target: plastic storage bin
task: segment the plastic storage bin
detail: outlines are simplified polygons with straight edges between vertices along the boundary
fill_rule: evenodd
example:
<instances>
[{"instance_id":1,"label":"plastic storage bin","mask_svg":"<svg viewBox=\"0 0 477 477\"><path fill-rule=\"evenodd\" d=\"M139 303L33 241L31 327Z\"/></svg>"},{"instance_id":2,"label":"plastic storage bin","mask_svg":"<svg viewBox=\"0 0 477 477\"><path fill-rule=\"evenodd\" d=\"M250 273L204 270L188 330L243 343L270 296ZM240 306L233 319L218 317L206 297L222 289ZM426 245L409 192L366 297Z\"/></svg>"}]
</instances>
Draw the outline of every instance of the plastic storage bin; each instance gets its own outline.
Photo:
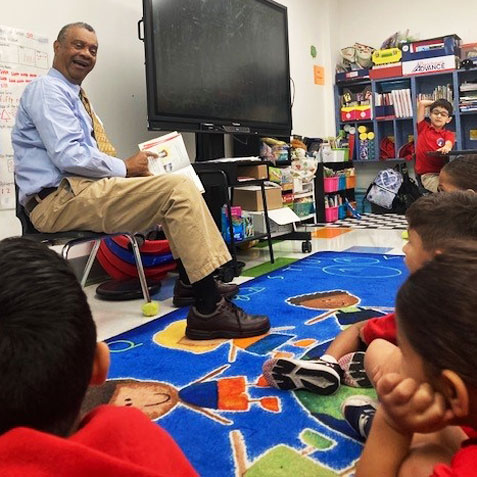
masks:
<instances>
[{"instance_id":1,"label":"plastic storage bin","mask_svg":"<svg viewBox=\"0 0 477 477\"><path fill-rule=\"evenodd\" d=\"M356 187L356 176L350 176L346 177L346 189L351 189Z\"/></svg>"},{"instance_id":2,"label":"plastic storage bin","mask_svg":"<svg viewBox=\"0 0 477 477\"><path fill-rule=\"evenodd\" d=\"M338 176L334 176L336 177L325 177L324 180L324 192L326 193L330 192L334 192L338 190L338 180L339 180Z\"/></svg>"},{"instance_id":3,"label":"plastic storage bin","mask_svg":"<svg viewBox=\"0 0 477 477\"><path fill-rule=\"evenodd\" d=\"M343 204L339 206L338 207L338 218L341 219L345 219L347 214L346 213L346 206L347 205Z\"/></svg>"},{"instance_id":4,"label":"plastic storage bin","mask_svg":"<svg viewBox=\"0 0 477 477\"><path fill-rule=\"evenodd\" d=\"M346 176L342 175L338 176L339 180L338 181L338 190L344 190L347 188L346 183Z\"/></svg>"},{"instance_id":5,"label":"plastic storage bin","mask_svg":"<svg viewBox=\"0 0 477 477\"><path fill-rule=\"evenodd\" d=\"M325 208L325 222L333 222L337 220L338 220L338 211L339 207L335 206L336 207L331 207Z\"/></svg>"}]
</instances>

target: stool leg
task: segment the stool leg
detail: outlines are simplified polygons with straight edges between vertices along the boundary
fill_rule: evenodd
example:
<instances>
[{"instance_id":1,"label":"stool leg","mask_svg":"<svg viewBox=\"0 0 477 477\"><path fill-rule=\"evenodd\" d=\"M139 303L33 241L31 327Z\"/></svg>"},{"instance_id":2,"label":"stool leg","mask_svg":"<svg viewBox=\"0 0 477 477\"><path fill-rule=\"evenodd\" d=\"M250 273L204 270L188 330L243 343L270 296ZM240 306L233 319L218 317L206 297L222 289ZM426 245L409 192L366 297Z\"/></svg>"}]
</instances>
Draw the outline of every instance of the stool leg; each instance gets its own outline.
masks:
<instances>
[{"instance_id":1,"label":"stool leg","mask_svg":"<svg viewBox=\"0 0 477 477\"><path fill-rule=\"evenodd\" d=\"M146 279L143 266L139 249L137 242L135 238L132 234L125 234L128 238L132 246L133 251L135 258L140 282L144 298L147 303L151 302L149 291Z\"/></svg>"}]
</instances>

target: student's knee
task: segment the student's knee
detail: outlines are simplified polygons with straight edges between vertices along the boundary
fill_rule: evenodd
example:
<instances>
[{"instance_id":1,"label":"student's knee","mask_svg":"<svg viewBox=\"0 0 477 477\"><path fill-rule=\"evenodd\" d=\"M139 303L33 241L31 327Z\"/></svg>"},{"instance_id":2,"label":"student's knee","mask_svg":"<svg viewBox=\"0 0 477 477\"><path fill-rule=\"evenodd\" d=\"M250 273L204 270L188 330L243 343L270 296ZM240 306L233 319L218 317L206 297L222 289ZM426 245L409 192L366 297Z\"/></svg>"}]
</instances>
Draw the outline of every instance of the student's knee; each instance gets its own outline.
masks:
<instances>
[{"instance_id":1,"label":"student's knee","mask_svg":"<svg viewBox=\"0 0 477 477\"><path fill-rule=\"evenodd\" d=\"M400 352L398 347L388 341L381 339L375 339L368 347L366 351L364 363L366 372L374 384L374 377L376 374L381 375L385 374L389 372L394 372L398 371L400 363Z\"/></svg>"}]
</instances>

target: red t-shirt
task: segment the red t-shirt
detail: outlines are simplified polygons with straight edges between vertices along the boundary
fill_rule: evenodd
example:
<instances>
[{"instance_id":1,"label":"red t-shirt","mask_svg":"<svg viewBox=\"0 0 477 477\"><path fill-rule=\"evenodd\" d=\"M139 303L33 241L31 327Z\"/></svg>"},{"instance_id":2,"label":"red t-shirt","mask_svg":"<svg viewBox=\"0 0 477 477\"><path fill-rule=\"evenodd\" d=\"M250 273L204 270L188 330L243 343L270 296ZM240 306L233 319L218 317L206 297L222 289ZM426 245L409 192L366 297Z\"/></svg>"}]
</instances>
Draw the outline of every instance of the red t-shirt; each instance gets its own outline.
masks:
<instances>
[{"instance_id":1,"label":"red t-shirt","mask_svg":"<svg viewBox=\"0 0 477 477\"><path fill-rule=\"evenodd\" d=\"M381 338L386 340L396 345L397 345L397 330L396 328L395 313L390 314L379 317L368 319L361 330L361 337L367 346L375 339Z\"/></svg>"},{"instance_id":2,"label":"red t-shirt","mask_svg":"<svg viewBox=\"0 0 477 477\"><path fill-rule=\"evenodd\" d=\"M433 472L430 477L475 477L476 473L477 451L477 439L468 439L462 443L461 449L453 456L450 466L443 464L439 464L434 467Z\"/></svg>"},{"instance_id":3,"label":"red t-shirt","mask_svg":"<svg viewBox=\"0 0 477 477\"><path fill-rule=\"evenodd\" d=\"M444 146L446 141L451 141L453 146L455 141L455 133L446 129L436 130L428 121L424 120L417 124L418 139L417 142L415 172L420 175L428 173L436 173L438 174L447 161L447 157L440 157L430 156L426 153L430 151L435 151L441 147Z\"/></svg>"},{"instance_id":4,"label":"red t-shirt","mask_svg":"<svg viewBox=\"0 0 477 477\"><path fill-rule=\"evenodd\" d=\"M112 477L194 477L198 476L178 446L167 432L151 421L138 409L130 407L100 406L87 415L83 420L79 430L67 439L28 428L20 427L11 430L0 436L0 476L5 477L56 477L60 476L77 477L91 476Z\"/></svg>"}]
</instances>

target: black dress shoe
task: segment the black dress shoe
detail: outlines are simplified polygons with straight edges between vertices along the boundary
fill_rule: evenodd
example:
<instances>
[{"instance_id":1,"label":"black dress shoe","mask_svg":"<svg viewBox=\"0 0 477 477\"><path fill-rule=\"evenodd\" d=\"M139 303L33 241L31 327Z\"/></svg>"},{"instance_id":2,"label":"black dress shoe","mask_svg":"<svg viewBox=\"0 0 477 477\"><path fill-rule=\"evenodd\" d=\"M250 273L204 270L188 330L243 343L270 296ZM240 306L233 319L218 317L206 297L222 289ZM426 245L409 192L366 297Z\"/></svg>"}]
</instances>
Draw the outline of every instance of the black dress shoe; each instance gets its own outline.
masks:
<instances>
[{"instance_id":1,"label":"black dress shoe","mask_svg":"<svg viewBox=\"0 0 477 477\"><path fill-rule=\"evenodd\" d=\"M268 317L263 315L250 315L227 299L223 298L218 302L216 311L209 315L202 315L192 306L189 311L187 318L186 336L191 339L198 340L204 340L220 338L239 338L256 336L264 334L268 332L270 328L270 323Z\"/></svg>"},{"instance_id":2,"label":"black dress shoe","mask_svg":"<svg viewBox=\"0 0 477 477\"><path fill-rule=\"evenodd\" d=\"M173 303L175 307L179 307L190 306L195 304L195 297L194 297L192 285L187 285L183 283L180 279L177 279L174 288ZM232 298L238 293L239 289L238 285L231 283L226 283L216 280L217 291L220 296L228 298Z\"/></svg>"}]
</instances>

